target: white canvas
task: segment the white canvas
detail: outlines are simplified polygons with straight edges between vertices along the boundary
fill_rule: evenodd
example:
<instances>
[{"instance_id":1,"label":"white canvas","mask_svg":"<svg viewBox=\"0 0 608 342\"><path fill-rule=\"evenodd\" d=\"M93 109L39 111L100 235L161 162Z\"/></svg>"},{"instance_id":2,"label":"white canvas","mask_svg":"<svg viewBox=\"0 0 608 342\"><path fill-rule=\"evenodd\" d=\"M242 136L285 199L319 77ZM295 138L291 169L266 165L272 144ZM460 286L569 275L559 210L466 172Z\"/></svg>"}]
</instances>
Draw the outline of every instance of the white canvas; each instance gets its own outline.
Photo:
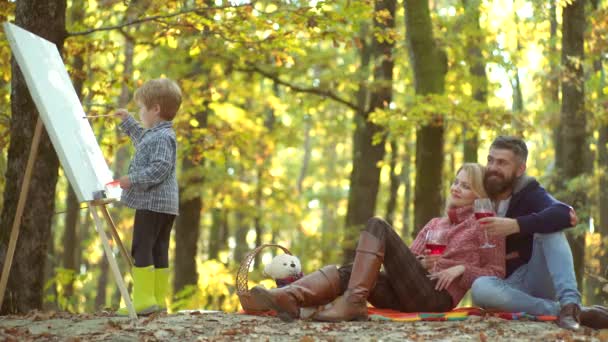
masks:
<instances>
[{"instance_id":1,"label":"white canvas","mask_svg":"<svg viewBox=\"0 0 608 342\"><path fill-rule=\"evenodd\" d=\"M47 132L69 181L73 188L80 202L93 201L93 192L104 190L105 184L112 182L112 173L103 156L88 119L84 119L85 114L56 46L52 43L13 24L4 23L4 28L14 56L25 78L29 90L38 110Z\"/></svg>"}]
</instances>

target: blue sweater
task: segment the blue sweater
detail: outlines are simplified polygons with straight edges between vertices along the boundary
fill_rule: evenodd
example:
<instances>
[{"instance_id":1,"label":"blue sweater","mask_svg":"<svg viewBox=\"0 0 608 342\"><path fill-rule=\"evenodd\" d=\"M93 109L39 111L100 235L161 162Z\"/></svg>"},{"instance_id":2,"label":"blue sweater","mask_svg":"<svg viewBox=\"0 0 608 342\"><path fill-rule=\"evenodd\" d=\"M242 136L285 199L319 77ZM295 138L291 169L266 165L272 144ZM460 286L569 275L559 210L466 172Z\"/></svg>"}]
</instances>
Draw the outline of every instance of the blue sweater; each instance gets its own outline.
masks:
<instances>
[{"instance_id":1,"label":"blue sweater","mask_svg":"<svg viewBox=\"0 0 608 342\"><path fill-rule=\"evenodd\" d=\"M506 240L506 253L508 254L517 251L519 255L517 257L507 260L506 267L508 277L512 273L519 267L529 261L532 253L534 233L551 233L560 231L570 227L570 211L571 207L553 198L534 178L523 176L517 183L511 198L506 216L517 220L520 228L520 232L515 234L509 235Z\"/></svg>"}]
</instances>

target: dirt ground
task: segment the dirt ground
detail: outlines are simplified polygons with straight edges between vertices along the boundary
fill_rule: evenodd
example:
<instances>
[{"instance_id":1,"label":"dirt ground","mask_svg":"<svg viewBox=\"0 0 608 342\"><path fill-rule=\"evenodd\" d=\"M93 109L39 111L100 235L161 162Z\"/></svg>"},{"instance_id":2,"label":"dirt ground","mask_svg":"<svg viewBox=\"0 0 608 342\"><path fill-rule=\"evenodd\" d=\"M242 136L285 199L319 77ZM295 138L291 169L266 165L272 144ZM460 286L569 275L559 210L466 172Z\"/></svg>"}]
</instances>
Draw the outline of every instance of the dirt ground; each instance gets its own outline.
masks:
<instances>
[{"instance_id":1,"label":"dirt ground","mask_svg":"<svg viewBox=\"0 0 608 342\"><path fill-rule=\"evenodd\" d=\"M608 330L597 331L584 328L575 333L560 329L554 323L523 321L508 321L497 318L469 317L466 321L446 322L394 322L380 321L337 323L322 323L307 321L298 321L291 323L284 323L275 318L206 311L189 311L170 315L160 314L141 318L132 321L127 318L115 317L105 313L76 315L67 313L43 312L33 312L25 316L0 316L0 341L303 341L427 341L431 340L454 341L608 341Z\"/></svg>"}]
</instances>

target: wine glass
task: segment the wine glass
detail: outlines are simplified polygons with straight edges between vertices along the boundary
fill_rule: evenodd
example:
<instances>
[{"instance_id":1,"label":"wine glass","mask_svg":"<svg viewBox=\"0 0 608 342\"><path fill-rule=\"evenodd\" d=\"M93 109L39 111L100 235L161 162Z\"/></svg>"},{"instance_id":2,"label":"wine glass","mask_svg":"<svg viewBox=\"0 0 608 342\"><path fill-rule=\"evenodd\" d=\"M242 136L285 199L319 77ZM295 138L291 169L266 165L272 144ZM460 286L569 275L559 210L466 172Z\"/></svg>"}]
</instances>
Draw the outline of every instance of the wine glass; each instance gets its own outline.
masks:
<instances>
[{"instance_id":1,"label":"wine glass","mask_svg":"<svg viewBox=\"0 0 608 342\"><path fill-rule=\"evenodd\" d=\"M493 205L489 198L482 198L480 199L476 199L474 203L474 215L477 220L481 219L485 217L491 217L495 216ZM479 248L493 248L496 246L490 243L488 237L487 231L484 227L483 229L485 237L485 243Z\"/></svg>"},{"instance_id":2,"label":"wine glass","mask_svg":"<svg viewBox=\"0 0 608 342\"><path fill-rule=\"evenodd\" d=\"M442 255L445 250L447 246L444 231L439 229L433 229L427 231L426 235L425 248L430 251L430 255ZM432 273L436 271L436 262L435 262L432 269Z\"/></svg>"}]
</instances>

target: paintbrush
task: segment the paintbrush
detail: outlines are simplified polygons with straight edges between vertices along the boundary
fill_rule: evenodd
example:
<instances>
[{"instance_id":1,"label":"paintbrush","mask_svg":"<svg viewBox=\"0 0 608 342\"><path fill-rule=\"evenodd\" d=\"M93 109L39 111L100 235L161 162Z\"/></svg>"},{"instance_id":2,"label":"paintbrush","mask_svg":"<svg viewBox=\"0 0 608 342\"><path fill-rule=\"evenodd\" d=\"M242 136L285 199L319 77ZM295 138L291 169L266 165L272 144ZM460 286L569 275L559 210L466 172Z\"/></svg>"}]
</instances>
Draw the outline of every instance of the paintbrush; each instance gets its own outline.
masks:
<instances>
[{"instance_id":1,"label":"paintbrush","mask_svg":"<svg viewBox=\"0 0 608 342\"><path fill-rule=\"evenodd\" d=\"M84 116L81 118L85 119L94 118L106 117L119 116L119 114L106 114L104 115L92 115Z\"/></svg>"}]
</instances>

